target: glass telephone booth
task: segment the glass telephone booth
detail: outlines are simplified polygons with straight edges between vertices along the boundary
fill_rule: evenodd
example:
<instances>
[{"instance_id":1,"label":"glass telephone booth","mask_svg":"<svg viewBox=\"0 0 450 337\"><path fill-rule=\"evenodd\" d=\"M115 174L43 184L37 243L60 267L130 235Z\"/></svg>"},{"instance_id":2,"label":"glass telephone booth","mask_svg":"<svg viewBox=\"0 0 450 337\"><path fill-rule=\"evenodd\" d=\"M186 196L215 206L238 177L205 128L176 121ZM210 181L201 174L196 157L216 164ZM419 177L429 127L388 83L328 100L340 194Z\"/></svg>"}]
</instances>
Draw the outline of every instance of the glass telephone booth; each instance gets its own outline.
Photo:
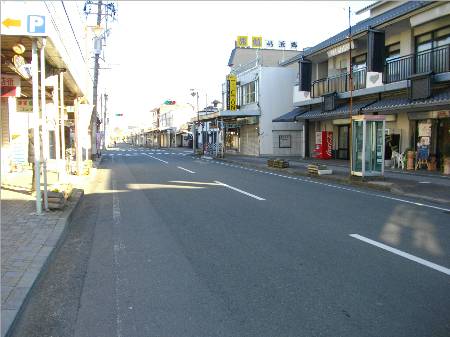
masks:
<instances>
[{"instance_id":1,"label":"glass telephone booth","mask_svg":"<svg viewBox=\"0 0 450 337\"><path fill-rule=\"evenodd\" d=\"M364 177L367 176L384 176L384 160L385 138L385 117L381 115L359 115L352 117L352 171L352 175Z\"/></svg>"}]
</instances>

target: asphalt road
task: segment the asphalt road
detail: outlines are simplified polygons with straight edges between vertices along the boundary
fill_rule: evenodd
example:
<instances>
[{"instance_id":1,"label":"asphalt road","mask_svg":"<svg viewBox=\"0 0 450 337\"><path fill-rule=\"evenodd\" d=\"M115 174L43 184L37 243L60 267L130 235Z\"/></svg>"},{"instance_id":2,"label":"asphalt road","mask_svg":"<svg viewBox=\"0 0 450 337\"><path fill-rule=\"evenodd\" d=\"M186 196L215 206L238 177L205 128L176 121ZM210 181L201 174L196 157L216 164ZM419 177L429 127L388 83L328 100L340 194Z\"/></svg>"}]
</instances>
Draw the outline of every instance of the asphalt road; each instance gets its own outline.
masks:
<instances>
[{"instance_id":1,"label":"asphalt road","mask_svg":"<svg viewBox=\"0 0 450 337\"><path fill-rule=\"evenodd\" d=\"M217 161L194 159L186 149L156 150L124 147L108 151L103 159L96 183L87 194L72 222L66 240L34 291L12 336L72 336L81 337L144 336L167 337L190 336L276 337L313 336L450 336L450 210L438 205L420 203L383 193L326 183L303 177L291 177L240 167Z\"/></svg>"}]
</instances>

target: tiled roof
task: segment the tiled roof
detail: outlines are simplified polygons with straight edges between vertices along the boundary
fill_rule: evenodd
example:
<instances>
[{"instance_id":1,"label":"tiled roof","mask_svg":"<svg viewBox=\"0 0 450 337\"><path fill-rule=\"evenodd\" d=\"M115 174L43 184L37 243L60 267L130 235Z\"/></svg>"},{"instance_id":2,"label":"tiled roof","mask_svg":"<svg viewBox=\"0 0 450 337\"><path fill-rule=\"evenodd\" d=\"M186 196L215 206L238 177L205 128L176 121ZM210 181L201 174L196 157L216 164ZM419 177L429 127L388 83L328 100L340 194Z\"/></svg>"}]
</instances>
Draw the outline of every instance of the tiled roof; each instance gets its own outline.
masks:
<instances>
[{"instance_id":1,"label":"tiled roof","mask_svg":"<svg viewBox=\"0 0 450 337\"><path fill-rule=\"evenodd\" d=\"M273 122L294 122L296 117L306 111L304 110L306 109L297 107L298 108L295 108L291 111L276 118L271 121Z\"/></svg>"},{"instance_id":2,"label":"tiled roof","mask_svg":"<svg viewBox=\"0 0 450 337\"><path fill-rule=\"evenodd\" d=\"M402 96L390 98L386 98L378 101L365 108L362 109L363 112L380 112L396 110L401 110L407 108L412 109L410 108L430 107L442 105L447 105L450 110L450 90L446 90L433 95L430 98L412 101L406 96Z\"/></svg>"},{"instance_id":3,"label":"tiled roof","mask_svg":"<svg viewBox=\"0 0 450 337\"><path fill-rule=\"evenodd\" d=\"M298 120L321 120L339 118L344 118L349 116L350 106L348 102L339 106L335 109L331 111L327 111L323 112L321 105L318 106L312 110L307 111L296 118ZM352 105L352 115L355 115L359 113L361 109L369 105L375 101L372 100L370 101L365 101L354 103Z\"/></svg>"},{"instance_id":4,"label":"tiled roof","mask_svg":"<svg viewBox=\"0 0 450 337\"><path fill-rule=\"evenodd\" d=\"M403 4L374 17L359 22L351 27L352 35L355 35L367 30L370 28L374 28L389 21L413 11L433 3L432 1L408 1ZM349 33L349 29L346 29L330 38L304 51L303 57L307 57L321 50L342 42L348 38ZM299 60L302 56L298 55L282 63L284 65L292 63Z\"/></svg>"}]
</instances>

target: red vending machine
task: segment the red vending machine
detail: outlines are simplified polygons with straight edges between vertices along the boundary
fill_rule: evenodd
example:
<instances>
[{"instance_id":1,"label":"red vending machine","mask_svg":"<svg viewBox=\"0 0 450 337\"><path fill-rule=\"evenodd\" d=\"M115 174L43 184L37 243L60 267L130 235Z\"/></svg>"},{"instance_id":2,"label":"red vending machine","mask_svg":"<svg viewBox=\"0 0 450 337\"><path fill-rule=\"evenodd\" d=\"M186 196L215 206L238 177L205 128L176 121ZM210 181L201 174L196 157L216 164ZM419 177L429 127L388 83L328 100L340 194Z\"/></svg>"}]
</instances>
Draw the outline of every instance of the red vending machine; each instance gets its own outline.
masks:
<instances>
[{"instance_id":1,"label":"red vending machine","mask_svg":"<svg viewBox=\"0 0 450 337\"><path fill-rule=\"evenodd\" d=\"M321 132L316 132L316 141L314 153L314 158L321 159L331 159L332 157L333 132L331 131L319 131Z\"/></svg>"}]
</instances>

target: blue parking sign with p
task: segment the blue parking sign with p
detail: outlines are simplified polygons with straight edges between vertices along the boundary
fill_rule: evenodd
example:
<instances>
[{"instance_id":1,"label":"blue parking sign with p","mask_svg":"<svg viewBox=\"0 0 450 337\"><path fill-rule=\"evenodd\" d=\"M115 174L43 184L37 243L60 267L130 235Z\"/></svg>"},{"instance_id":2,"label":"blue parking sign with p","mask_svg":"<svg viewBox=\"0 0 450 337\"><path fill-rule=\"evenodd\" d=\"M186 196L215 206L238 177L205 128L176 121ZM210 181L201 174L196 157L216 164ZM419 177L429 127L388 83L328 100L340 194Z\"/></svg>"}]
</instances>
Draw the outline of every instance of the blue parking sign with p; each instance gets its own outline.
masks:
<instances>
[{"instance_id":1,"label":"blue parking sign with p","mask_svg":"<svg viewBox=\"0 0 450 337\"><path fill-rule=\"evenodd\" d=\"M37 15L28 15L27 18L27 32L30 34L44 34L45 32L45 16Z\"/></svg>"}]
</instances>

